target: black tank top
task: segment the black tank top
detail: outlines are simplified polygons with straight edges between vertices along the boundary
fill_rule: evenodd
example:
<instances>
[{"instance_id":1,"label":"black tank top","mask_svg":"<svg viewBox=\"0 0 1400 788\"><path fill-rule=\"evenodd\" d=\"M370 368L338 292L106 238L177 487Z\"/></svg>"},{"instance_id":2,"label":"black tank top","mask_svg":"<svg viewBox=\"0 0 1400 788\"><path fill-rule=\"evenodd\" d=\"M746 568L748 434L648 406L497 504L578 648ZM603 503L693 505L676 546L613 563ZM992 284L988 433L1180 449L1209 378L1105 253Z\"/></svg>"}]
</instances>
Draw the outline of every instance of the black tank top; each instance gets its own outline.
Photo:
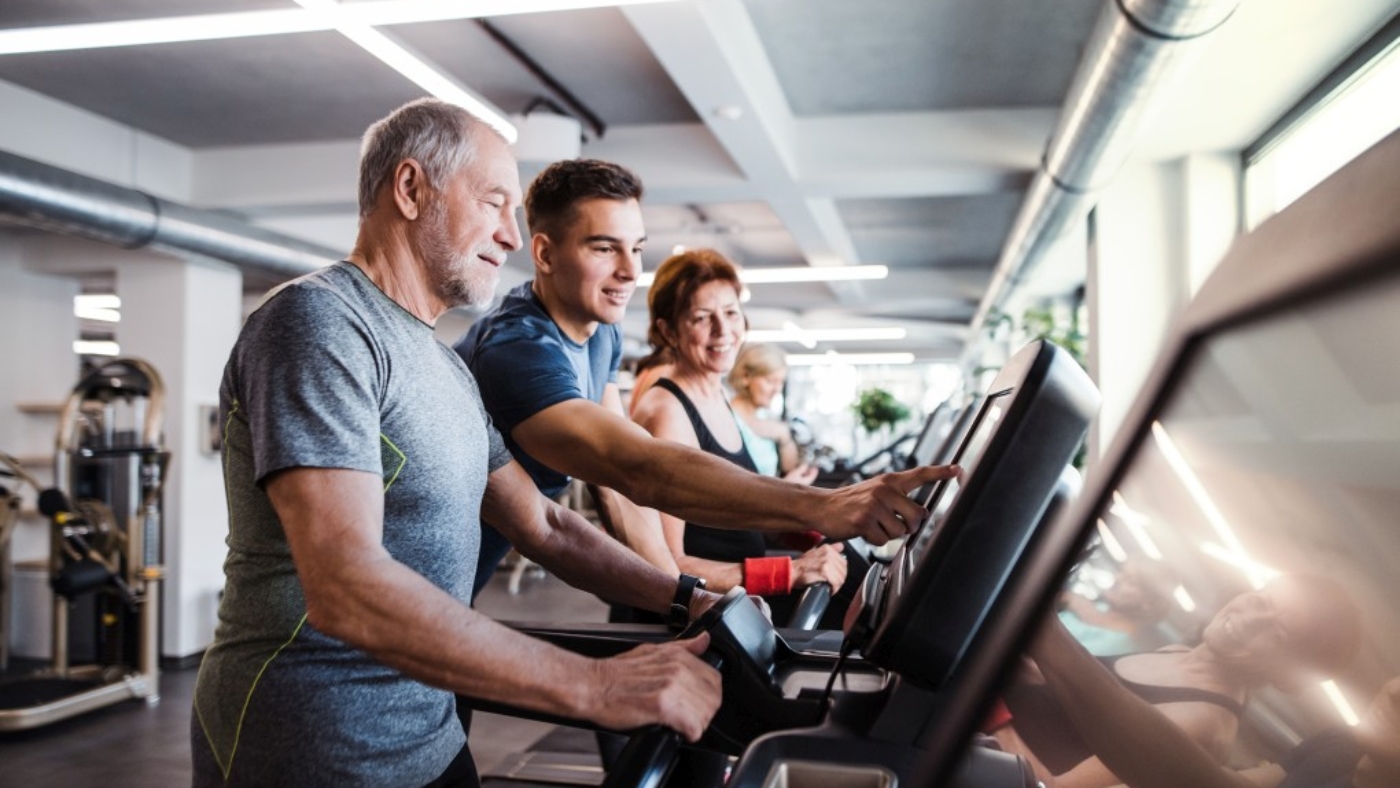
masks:
<instances>
[{"instance_id":1,"label":"black tank top","mask_svg":"<svg viewBox=\"0 0 1400 788\"><path fill-rule=\"evenodd\" d=\"M684 533L684 548L687 555L712 560L737 563L747 558L763 557L767 549L761 532L713 528L687 521ZM738 451L732 452L724 448L709 429L695 405L674 381L663 377L654 384L669 391L682 405L693 427L700 449L757 474L756 464L742 445Z\"/></svg>"},{"instance_id":2,"label":"black tank top","mask_svg":"<svg viewBox=\"0 0 1400 788\"><path fill-rule=\"evenodd\" d=\"M1052 774L1059 775L1095 754L1079 735L1050 688L1044 684L1016 684L1006 690L1002 699L1013 717L1012 723L1020 737ZM1097 658L1123 686L1144 700L1155 705L1177 702L1204 702L1221 706L1238 718L1244 713L1243 705L1231 697L1216 692L1189 687L1174 687L1144 684L1125 679L1115 669L1115 662L1131 654Z\"/></svg>"}]
</instances>

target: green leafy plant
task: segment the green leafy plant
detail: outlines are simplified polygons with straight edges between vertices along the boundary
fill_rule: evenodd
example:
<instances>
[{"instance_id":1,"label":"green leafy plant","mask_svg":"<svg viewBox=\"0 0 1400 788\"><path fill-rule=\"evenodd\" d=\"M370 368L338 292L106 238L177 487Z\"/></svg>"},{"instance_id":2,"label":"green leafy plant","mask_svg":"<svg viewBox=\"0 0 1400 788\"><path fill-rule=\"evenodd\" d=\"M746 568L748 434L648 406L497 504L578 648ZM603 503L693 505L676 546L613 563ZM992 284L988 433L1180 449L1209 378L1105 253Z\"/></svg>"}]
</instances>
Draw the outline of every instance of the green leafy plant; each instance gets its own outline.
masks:
<instances>
[{"instance_id":1,"label":"green leafy plant","mask_svg":"<svg viewBox=\"0 0 1400 788\"><path fill-rule=\"evenodd\" d=\"M877 387L863 390L853 408L862 427L869 433L874 433L886 426L892 426L908 418L910 414L910 410L886 390Z\"/></svg>"},{"instance_id":2,"label":"green leafy plant","mask_svg":"<svg viewBox=\"0 0 1400 788\"><path fill-rule=\"evenodd\" d=\"M1030 339L1045 339L1063 348L1083 367L1087 369L1086 357L1087 345L1087 338L1078 325L1077 308L1068 309L1067 319L1059 317L1049 305L1027 309L1024 313L1021 322L1022 330Z\"/></svg>"},{"instance_id":3,"label":"green leafy plant","mask_svg":"<svg viewBox=\"0 0 1400 788\"><path fill-rule=\"evenodd\" d=\"M1083 368L1087 370L1087 337L1079 327L1077 301L1067 312L1067 319L1059 317L1049 304L1028 309L1024 312L1021 323L1024 333L1032 339L1042 339L1047 340L1061 347ZM1081 471L1085 468L1087 453L1087 444L1082 442L1072 461L1072 465Z\"/></svg>"}]
</instances>

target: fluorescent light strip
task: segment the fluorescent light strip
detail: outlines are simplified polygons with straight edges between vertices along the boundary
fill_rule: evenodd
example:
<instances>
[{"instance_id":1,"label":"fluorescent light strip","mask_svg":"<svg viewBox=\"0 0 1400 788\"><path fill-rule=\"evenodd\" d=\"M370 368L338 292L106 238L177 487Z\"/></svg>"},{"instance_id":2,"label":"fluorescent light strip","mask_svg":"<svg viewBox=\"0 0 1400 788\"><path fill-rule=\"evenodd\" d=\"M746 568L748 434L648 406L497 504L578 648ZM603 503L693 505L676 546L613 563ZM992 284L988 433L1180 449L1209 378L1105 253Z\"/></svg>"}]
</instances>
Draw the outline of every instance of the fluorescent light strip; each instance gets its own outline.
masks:
<instances>
[{"instance_id":1,"label":"fluorescent light strip","mask_svg":"<svg viewBox=\"0 0 1400 788\"><path fill-rule=\"evenodd\" d=\"M1148 558L1155 560L1163 560L1163 555L1148 533L1147 528L1151 523L1151 519L1130 507L1119 491L1113 492L1114 504L1109 511L1118 516L1128 530L1129 534L1135 540Z\"/></svg>"},{"instance_id":2,"label":"fluorescent light strip","mask_svg":"<svg viewBox=\"0 0 1400 788\"><path fill-rule=\"evenodd\" d=\"M1224 547L1213 542L1205 542L1200 545L1201 551L1209 556L1242 570L1251 581L1256 577L1260 578L1266 582L1281 575L1281 572L1258 562L1246 555L1231 551Z\"/></svg>"},{"instance_id":3,"label":"fluorescent light strip","mask_svg":"<svg viewBox=\"0 0 1400 788\"><path fill-rule=\"evenodd\" d=\"M115 356L120 355L120 348L117 342L112 341L75 340L72 346L75 354L84 355Z\"/></svg>"},{"instance_id":4,"label":"fluorescent light strip","mask_svg":"<svg viewBox=\"0 0 1400 788\"><path fill-rule=\"evenodd\" d=\"M1137 543L1147 557L1153 560L1159 561L1163 560L1163 555L1148 533L1144 522L1136 519L1122 519L1132 539Z\"/></svg>"},{"instance_id":5,"label":"fluorescent light strip","mask_svg":"<svg viewBox=\"0 0 1400 788\"><path fill-rule=\"evenodd\" d=\"M1128 558L1128 554L1119 541L1113 534L1104 520L1099 519L1096 524L1102 545L1112 558L1120 563L1126 562Z\"/></svg>"},{"instance_id":6,"label":"fluorescent light strip","mask_svg":"<svg viewBox=\"0 0 1400 788\"><path fill-rule=\"evenodd\" d=\"M314 14L323 16L331 21L335 30L395 71L437 98L462 107L494 128L513 144L518 137L517 130L500 111L447 75L440 71L404 44L385 33L365 24L354 21L343 10L348 7L331 0L295 0L298 4Z\"/></svg>"},{"instance_id":7,"label":"fluorescent light strip","mask_svg":"<svg viewBox=\"0 0 1400 788\"><path fill-rule=\"evenodd\" d=\"M113 323L120 322L121 317L119 311L114 309L89 307L79 305L74 308L74 315L79 318L92 321Z\"/></svg>"},{"instance_id":8,"label":"fluorescent light strip","mask_svg":"<svg viewBox=\"0 0 1400 788\"><path fill-rule=\"evenodd\" d=\"M863 265L859 266L834 266L816 267L808 266L742 269L739 273L741 281L746 285L761 284L841 281L884 279L888 277L889 269L884 265ZM649 287L654 280L654 272L644 272L637 280L637 287Z\"/></svg>"},{"instance_id":9,"label":"fluorescent light strip","mask_svg":"<svg viewBox=\"0 0 1400 788\"><path fill-rule=\"evenodd\" d=\"M32 27L0 31L0 55L158 44L287 34L331 30L336 28L336 20L302 9L271 10L167 17L111 22ZM344 5L340 18L351 24L379 26L588 8L667 2L672 0L477 0L473 3L462 0L380 0Z\"/></svg>"},{"instance_id":10,"label":"fluorescent light strip","mask_svg":"<svg viewBox=\"0 0 1400 788\"><path fill-rule=\"evenodd\" d=\"M1359 717L1352 706L1343 694L1335 681L1329 679L1320 682L1320 686L1347 725L1351 727L1357 727L1360 723Z\"/></svg>"},{"instance_id":11,"label":"fluorescent light strip","mask_svg":"<svg viewBox=\"0 0 1400 788\"><path fill-rule=\"evenodd\" d=\"M201 15L97 23L23 28L0 31L0 54L16 54L171 43L296 33L330 29L328 22L300 9L275 10Z\"/></svg>"},{"instance_id":12,"label":"fluorescent light strip","mask_svg":"<svg viewBox=\"0 0 1400 788\"><path fill-rule=\"evenodd\" d=\"M906 338L908 330L897 327L848 328L840 329L802 329L786 324L783 330L754 329L747 332L745 341L758 342L786 342L799 343L809 348L814 347L816 342L899 340Z\"/></svg>"},{"instance_id":13,"label":"fluorescent light strip","mask_svg":"<svg viewBox=\"0 0 1400 788\"><path fill-rule=\"evenodd\" d=\"M1173 592L1173 596L1178 605L1186 612L1194 612L1197 608L1197 604L1183 586L1177 585Z\"/></svg>"},{"instance_id":14,"label":"fluorescent light strip","mask_svg":"<svg viewBox=\"0 0 1400 788\"><path fill-rule=\"evenodd\" d=\"M120 309L121 301L116 294L81 294L74 297L75 308L110 309Z\"/></svg>"},{"instance_id":15,"label":"fluorescent light strip","mask_svg":"<svg viewBox=\"0 0 1400 788\"><path fill-rule=\"evenodd\" d=\"M915 359L914 354L905 352L885 353L864 353L840 354L831 352L823 354L787 354L786 361L789 366L848 365L900 365L913 363Z\"/></svg>"},{"instance_id":16,"label":"fluorescent light strip","mask_svg":"<svg viewBox=\"0 0 1400 788\"><path fill-rule=\"evenodd\" d=\"M784 321L782 332L776 332L760 330L747 333L758 334L750 341L788 341L795 342L810 350L815 349L817 342L793 321ZM782 335L785 339L763 338L771 334Z\"/></svg>"},{"instance_id":17,"label":"fluorescent light strip","mask_svg":"<svg viewBox=\"0 0 1400 788\"><path fill-rule=\"evenodd\" d=\"M1163 426L1157 420L1152 423L1153 436L1161 452L1227 548L1233 553L1247 557L1248 553L1234 531L1212 500L1199 479L1181 454ZM1263 588L1268 579L1255 572L1246 571L1250 583L1257 589Z\"/></svg>"}]
</instances>

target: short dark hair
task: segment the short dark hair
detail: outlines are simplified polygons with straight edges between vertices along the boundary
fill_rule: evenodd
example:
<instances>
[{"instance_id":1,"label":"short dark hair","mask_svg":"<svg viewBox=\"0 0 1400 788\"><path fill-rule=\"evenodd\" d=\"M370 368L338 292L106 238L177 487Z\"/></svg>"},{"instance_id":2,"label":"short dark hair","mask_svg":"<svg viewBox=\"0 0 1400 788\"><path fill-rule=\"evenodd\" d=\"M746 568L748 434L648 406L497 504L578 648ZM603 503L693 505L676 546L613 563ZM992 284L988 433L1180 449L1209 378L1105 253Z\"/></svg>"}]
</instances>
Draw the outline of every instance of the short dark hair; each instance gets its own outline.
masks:
<instances>
[{"instance_id":1,"label":"short dark hair","mask_svg":"<svg viewBox=\"0 0 1400 788\"><path fill-rule=\"evenodd\" d=\"M543 233L553 240L558 240L561 230L575 219L577 204L591 199L640 200L643 193L642 181L629 170L617 164L594 159L572 159L553 163L540 173L531 183L524 202L527 225L531 234Z\"/></svg>"}]
</instances>

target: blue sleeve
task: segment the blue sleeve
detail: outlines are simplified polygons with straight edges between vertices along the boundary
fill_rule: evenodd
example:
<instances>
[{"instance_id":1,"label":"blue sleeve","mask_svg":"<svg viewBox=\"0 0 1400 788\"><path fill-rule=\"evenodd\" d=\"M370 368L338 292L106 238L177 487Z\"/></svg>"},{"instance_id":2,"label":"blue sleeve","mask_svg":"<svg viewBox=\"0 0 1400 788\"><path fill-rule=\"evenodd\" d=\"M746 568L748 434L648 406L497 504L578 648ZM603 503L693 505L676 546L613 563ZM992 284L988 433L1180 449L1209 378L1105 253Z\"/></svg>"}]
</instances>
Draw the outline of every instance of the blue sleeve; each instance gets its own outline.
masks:
<instances>
[{"instance_id":1,"label":"blue sleeve","mask_svg":"<svg viewBox=\"0 0 1400 788\"><path fill-rule=\"evenodd\" d=\"M614 337L612 351L612 355L607 378L607 382L615 384L618 380L618 373L621 363L623 348L622 332L620 326L614 325L609 327L612 331Z\"/></svg>"},{"instance_id":2,"label":"blue sleeve","mask_svg":"<svg viewBox=\"0 0 1400 788\"><path fill-rule=\"evenodd\" d=\"M483 402L498 429L508 436L517 425L549 407L564 401L586 397L578 386L577 374L558 341L546 336L515 337L497 335L490 337L471 354L470 366L480 388Z\"/></svg>"}]
</instances>

